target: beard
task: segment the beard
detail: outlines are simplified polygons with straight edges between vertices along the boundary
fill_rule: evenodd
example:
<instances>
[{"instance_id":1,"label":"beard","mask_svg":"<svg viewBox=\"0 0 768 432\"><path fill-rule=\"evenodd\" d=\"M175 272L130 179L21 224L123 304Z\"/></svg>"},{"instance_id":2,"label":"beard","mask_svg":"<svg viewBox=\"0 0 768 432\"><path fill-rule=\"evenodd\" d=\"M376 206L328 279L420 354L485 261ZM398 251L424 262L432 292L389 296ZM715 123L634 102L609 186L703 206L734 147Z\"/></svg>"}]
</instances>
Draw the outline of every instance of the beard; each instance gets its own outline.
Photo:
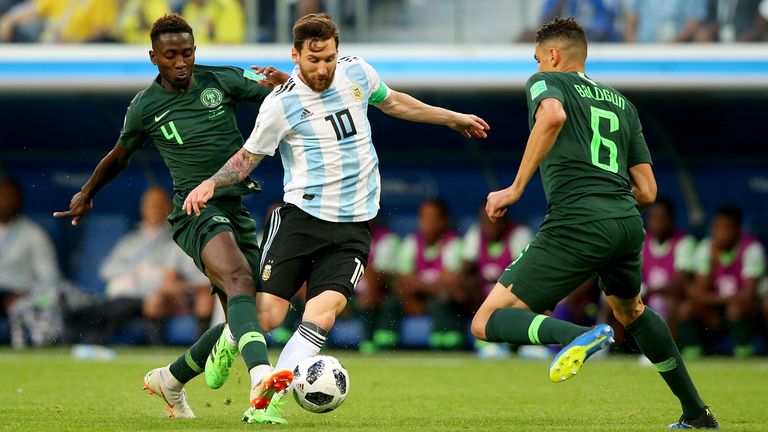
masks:
<instances>
[{"instance_id":1,"label":"beard","mask_svg":"<svg viewBox=\"0 0 768 432\"><path fill-rule=\"evenodd\" d=\"M307 78L311 75L307 73L300 67L300 71L303 78L304 76L305 83L309 88L316 92L321 92L327 90L330 86L332 84L335 73L335 70L331 73L327 75L322 79L314 78Z\"/></svg>"}]
</instances>

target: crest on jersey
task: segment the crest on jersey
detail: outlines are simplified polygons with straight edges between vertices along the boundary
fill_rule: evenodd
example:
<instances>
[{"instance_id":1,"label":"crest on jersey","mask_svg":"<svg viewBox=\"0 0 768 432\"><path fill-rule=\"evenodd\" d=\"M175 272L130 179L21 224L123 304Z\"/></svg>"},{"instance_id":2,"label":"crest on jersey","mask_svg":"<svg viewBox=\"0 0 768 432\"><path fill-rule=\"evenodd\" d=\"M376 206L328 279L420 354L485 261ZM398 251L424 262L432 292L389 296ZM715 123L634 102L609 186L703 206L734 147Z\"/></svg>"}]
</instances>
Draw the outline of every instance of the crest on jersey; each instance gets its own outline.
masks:
<instances>
[{"instance_id":1,"label":"crest on jersey","mask_svg":"<svg viewBox=\"0 0 768 432\"><path fill-rule=\"evenodd\" d=\"M267 281L271 276L272 265L268 264L264 266L264 268L261 277L263 281Z\"/></svg>"},{"instance_id":2,"label":"crest on jersey","mask_svg":"<svg viewBox=\"0 0 768 432\"><path fill-rule=\"evenodd\" d=\"M207 88L202 91L200 98L201 102L204 106L210 108L214 108L220 105L223 99L222 93L219 89L215 88Z\"/></svg>"},{"instance_id":3,"label":"crest on jersey","mask_svg":"<svg viewBox=\"0 0 768 432\"><path fill-rule=\"evenodd\" d=\"M213 220L220 223L229 223L230 221L227 217L219 215L217 215L212 217Z\"/></svg>"},{"instance_id":4,"label":"crest on jersey","mask_svg":"<svg viewBox=\"0 0 768 432\"><path fill-rule=\"evenodd\" d=\"M363 92L360 86L356 84L355 84L350 87L350 90L351 94L355 101L359 102L363 100Z\"/></svg>"}]
</instances>

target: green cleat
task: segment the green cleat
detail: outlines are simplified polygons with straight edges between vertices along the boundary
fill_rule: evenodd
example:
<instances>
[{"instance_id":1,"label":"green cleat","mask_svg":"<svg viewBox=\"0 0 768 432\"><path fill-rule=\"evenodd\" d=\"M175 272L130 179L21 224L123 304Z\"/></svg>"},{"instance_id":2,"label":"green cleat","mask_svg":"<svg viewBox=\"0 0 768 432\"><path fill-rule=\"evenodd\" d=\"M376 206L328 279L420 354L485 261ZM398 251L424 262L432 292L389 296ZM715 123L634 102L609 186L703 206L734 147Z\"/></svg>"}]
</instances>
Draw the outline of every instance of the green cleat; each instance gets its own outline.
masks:
<instances>
[{"instance_id":1,"label":"green cleat","mask_svg":"<svg viewBox=\"0 0 768 432\"><path fill-rule=\"evenodd\" d=\"M229 377L233 364L238 352L237 347L230 346L225 332L223 332L211 352L206 361L204 374L207 385L212 389L217 389L224 385Z\"/></svg>"},{"instance_id":2,"label":"green cleat","mask_svg":"<svg viewBox=\"0 0 768 432\"><path fill-rule=\"evenodd\" d=\"M253 424L287 424L287 421L280 415L276 415L272 412L270 412L269 407L266 409L258 409L251 407L243 414L242 422Z\"/></svg>"}]
</instances>

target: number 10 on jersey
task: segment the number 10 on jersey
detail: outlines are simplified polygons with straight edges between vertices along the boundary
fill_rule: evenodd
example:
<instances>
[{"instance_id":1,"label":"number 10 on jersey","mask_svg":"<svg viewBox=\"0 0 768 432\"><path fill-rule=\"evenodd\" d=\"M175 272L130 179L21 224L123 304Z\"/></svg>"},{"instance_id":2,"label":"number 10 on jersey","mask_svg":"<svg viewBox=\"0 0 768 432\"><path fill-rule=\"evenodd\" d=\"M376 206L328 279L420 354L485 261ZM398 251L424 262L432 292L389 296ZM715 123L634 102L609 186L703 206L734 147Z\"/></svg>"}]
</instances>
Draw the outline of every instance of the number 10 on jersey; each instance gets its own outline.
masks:
<instances>
[{"instance_id":1,"label":"number 10 on jersey","mask_svg":"<svg viewBox=\"0 0 768 432\"><path fill-rule=\"evenodd\" d=\"M351 115L349 109L345 109L334 114L324 117L324 120L329 121L332 125L338 141L344 138L348 138L356 134L357 132Z\"/></svg>"}]
</instances>

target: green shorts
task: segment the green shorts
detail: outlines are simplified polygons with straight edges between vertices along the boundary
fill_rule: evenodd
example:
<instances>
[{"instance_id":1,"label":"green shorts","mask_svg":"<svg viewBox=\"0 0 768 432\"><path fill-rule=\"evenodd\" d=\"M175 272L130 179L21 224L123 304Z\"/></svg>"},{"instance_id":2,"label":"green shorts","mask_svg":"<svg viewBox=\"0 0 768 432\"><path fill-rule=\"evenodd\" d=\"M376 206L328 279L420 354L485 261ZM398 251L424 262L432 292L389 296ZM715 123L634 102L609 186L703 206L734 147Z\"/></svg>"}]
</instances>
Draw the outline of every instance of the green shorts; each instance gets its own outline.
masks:
<instances>
[{"instance_id":1,"label":"green shorts","mask_svg":"<svg viewBox=\"0 0 768 432\"><path fill-rule=\"evenodd\" d=\"M553 309L557 303L568 295L589 278L596 274L600 277L600 287L606 295L614 295L620 298L632 298L640 293L641 277L641 251L645 235L642 219L637 216L617 219L607 219L578 224L557 226L540 231L517 259L506 268L499 281L537 313Z\"/></svg>"},{"instance_id":2,"label":"green shorts","mask_svg":"<svg viewBox=\"0 0 768 432\"><path fill-rule=\"evenodd\" d=\"M182 209L183 200L178 194L173 198L174 208L168 219L172 226L174 241L180 246L182 250L194 260L196 266L205 274L205 268L201 257L203 248L211 238L220 233L227 231L232 232L241 251L249 262L253 275L259 274L260 260L261 256L257 233L256 224L245 207L243 207L239 196L217 198L208 202L205 208L201 208L201 216L188 215ZM211 289L212 294L220 290L212 284Z\"/></svg>"}]
</instances>

